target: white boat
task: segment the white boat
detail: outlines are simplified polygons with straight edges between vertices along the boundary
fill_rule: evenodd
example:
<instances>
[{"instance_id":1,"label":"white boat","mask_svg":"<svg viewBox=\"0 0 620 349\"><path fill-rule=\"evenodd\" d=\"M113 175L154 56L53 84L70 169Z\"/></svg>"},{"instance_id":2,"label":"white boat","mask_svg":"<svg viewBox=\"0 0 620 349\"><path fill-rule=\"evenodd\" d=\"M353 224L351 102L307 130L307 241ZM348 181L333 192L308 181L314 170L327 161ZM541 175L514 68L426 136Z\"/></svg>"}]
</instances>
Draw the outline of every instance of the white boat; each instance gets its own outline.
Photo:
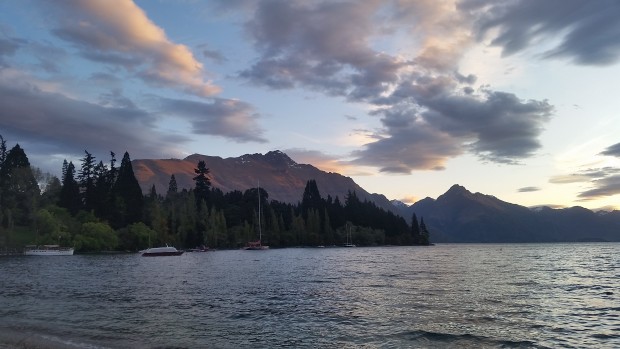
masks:
<instances>
[{"instance_id":1,"label":"white boat","mask_svg":"<svg viewBox=\"0 0 620 349\"><path fill-rule=\"evenodd\" d=\"M246 250L265 250L269 249L269 246L263 245L262 246L262 241L261 218L261 206L260 189L260 185L259 183L257 188L258 200L258 221L259 239L256 241L249 241L243 249Z\"/></svg>"},{"instance_id":2,"label":"white boat","mask_svg":"<svg viewBox=\"0 0 620 349\"><path fill-rule=\"evenodd\" d=\"M70 247L62 247L59 245L44 245L40 246L30 245L25 247L24 251L24 255L35 256L70 256L74 254L74 248Z\"/></svg>"},{"instance_id":3,"label":"white boat","mask_svg":"<svg viewBox=\"0 0 620 349\"><path fill-rule=\"evenodd\" d=\"M343 247L356 247L355 243L354 245L352 239L351 227L347 225L348 229L346 237L346 241Z\"/></svg>"},{"instance_id":4,"label":"white boat","mask_svg":"<svg viewBox=\"0 0 620 349\"><path fill-rule=\"evenodd\" d=\"M158 247L150 248L141 252L144 257L167 256L176 256L180 255L184 253L184 251L180 250L178 250L174 247L166 246L164 247Z\"/></svg>"}]
</instances>

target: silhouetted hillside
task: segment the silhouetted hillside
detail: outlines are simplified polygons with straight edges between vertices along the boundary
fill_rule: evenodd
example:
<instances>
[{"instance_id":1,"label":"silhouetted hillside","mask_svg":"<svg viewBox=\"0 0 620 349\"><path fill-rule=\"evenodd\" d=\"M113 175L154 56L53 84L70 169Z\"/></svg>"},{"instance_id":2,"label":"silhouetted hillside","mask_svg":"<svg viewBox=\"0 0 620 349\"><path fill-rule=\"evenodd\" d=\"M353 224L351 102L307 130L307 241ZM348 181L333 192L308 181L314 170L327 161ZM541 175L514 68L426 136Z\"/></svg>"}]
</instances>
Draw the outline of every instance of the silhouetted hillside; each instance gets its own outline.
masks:
<instances>
[{"instance_id":1,"label":"silhouetted hillside","mask_svg":"<svg viewBox=\"0 0 620 349\"><path fill-rule=\"evenodd\" d=\"M620 241L620 214L616 211L604 214L598 214L581 207L575 207L563 209L553 209L546 207L536 211L500 200L493 196L470 192L461 186L455 185L436 199L427 198L410 206L403 214L410 216L414 211L418 217L423 217L431 232L431 240L435 242L558 242L581 241Z\"/></svg>"}]
</instances>

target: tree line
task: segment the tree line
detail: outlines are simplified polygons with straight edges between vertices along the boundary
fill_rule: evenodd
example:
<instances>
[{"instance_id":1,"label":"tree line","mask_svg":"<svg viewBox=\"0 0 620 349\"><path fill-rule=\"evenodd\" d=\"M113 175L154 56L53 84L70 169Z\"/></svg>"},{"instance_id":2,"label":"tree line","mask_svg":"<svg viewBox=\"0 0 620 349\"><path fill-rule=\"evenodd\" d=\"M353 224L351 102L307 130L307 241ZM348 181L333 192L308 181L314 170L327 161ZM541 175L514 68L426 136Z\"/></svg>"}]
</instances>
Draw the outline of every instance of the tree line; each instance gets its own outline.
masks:
<instances>
[{"instance_id":1,"label":"tree line","mask_svg":"<svg viewBox=\"0 0 620 349\"><path fill-rule=\"evenodd\" d=\"M174 174L170 177L167 193L157 193L154 184L145 196L134 174L129 154L125 152L118 166L115 153L111 152L108 162L99 161L86 150L78 168L70 161L63 161L61 179L32 167L24 151L18 144L7 151L6 142L0 135L0 239L0 246L16 246L20 244L57 244L73 246L80 252L111 250L130 251L168 244L183 248L206 246L219 249L238 248L258 238L260 221L263 243L273 247L342 245L349 230L355 243L360 246L428 244L429 235L422 218L419 224L414 213L410 225L401 217L383 209L349 191L344 199L321 196L315 180L308 180L300 203L292 204L269 199L269 193L263 188L252 188L242 191L237 190L225 193L211 185L208 168L204 161L199 161L195 169L194 188L179 190Z\"/></svg>"}]
</instances>

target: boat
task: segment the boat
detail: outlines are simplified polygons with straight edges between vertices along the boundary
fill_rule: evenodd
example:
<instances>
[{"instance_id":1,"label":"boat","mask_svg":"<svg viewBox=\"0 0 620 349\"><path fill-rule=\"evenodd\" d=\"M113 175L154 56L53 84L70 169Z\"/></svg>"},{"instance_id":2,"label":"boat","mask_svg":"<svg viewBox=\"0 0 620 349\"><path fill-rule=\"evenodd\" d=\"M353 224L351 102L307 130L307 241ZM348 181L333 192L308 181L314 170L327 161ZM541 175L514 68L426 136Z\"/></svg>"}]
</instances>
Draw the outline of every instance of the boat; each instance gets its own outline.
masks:
<instances>
[{"instance_id":1,"label":"boat","mask_svg":"<svg viewBox=\"0 0 620 349\"><path fill-rule=\"evenodd\" d=\"M262 244L262 240L261 217L261 205L260 188L260 184L258 184L257 192L258 196L258 221L259 239L256 241L249 241L243 249L246 250L265 250L269 249L269 246L265 245Z\"/></svg>"},{"instance_id":2,"label":"boat","mask_svg":"<svg viewBox=\"0 0 620 349\"><path fill-rule=\"evenodd\" d=\"M34 256L70 256L74 254L74 247L62 247L59 245L44 245L40 246L32 245L27 245L24 249L23 255Z\"/></svg>"},{"instance_id":3,"label":"boat","mask_svg":"<svg viewBox=\"0 0 620 349\"><path fill-rule=\"evenodd\" d=\"M177 256L181 255L185 252L181 250L178 250L174 247L168 246L164 246L166 247L159 247L149 248L143 251L141 251L143 257L169 256Z\"/></svg>"},{"instance_id":4,"label":"boat","mask_svg":"<svg viewBox=\"0 0 620 349\"><path fill-rule=\"evenodd\" d=\"M352 243L352 237L351 228L352 227L348 226L348 229L346 237L346 241L343 247L356 247L356 245Z\"/></svg>"}]
</instances>

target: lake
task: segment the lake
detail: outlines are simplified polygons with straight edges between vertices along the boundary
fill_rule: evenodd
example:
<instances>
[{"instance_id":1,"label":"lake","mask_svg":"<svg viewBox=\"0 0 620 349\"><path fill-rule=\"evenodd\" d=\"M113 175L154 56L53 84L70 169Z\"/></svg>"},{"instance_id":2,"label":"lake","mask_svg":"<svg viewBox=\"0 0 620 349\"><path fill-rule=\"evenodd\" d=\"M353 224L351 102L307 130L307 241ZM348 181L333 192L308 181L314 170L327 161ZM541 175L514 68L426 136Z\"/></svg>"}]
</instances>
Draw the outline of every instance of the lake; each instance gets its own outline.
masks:
<instances>
[{"instance_id":1,"label":"lake","mask_svg":"<svg viewBox=\"0 0 620 349\"><path fill-rule=\"evenodd\" d=\"M428 247L327 248L297 248L261 251L215 251L204 253L186 253L181 256L145 258L135 254L52 257L21 256L0 258L0 348L417 348L620 348L620 243L590 243L585 244L444 244Z\"/></svg>"}]
</instances>

